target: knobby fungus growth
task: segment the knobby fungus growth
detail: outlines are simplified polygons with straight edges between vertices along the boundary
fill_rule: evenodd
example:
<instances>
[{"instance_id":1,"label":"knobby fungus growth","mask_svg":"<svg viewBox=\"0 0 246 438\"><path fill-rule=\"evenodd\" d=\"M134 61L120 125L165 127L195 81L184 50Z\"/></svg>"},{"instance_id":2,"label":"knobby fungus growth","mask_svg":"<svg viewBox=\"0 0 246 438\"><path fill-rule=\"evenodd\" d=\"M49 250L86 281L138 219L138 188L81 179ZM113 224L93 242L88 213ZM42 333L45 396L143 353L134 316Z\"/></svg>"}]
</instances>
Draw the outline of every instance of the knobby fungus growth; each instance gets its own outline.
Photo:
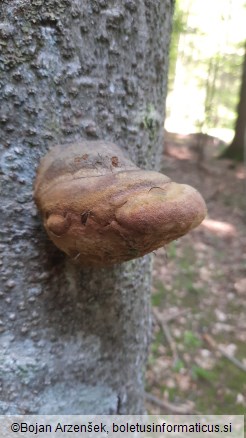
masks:
<instances>
[{"instance_id":1,"label":"knobby fungus growth","mask_svg":"<svg viewBox=\"0 0 246 438\"><path fill-rule=\"evenodd\" d=\"M165 175L154 171L141 170L128 158L118 146L108 142L84 140L78 143L57 145L43 158L39 167L35 184L35 202L42 215L45 228L54 244L81 265L97 266L101 267L124 262L144 255L182 236L202 222L206 213L206 207L203 198L193 187L173 182Z\"/></svg>"}]
</instances>

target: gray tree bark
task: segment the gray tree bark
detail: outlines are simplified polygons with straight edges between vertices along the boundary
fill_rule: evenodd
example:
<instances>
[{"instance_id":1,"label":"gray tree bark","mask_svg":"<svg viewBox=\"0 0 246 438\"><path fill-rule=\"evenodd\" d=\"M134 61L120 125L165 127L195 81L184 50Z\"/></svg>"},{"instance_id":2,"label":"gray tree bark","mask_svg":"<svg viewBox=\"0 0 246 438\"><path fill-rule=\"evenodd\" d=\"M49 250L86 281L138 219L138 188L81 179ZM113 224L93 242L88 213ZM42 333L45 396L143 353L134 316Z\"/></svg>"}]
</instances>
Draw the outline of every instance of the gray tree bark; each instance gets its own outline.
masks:
<instances>
[{"instance_id":1,"label":"gray tree bark","mask_svg":"<svg viewBox=\"0 0 246 438\"><path fill-rule=\"evenodd\" d=\"M173 4L171 0L32 0L2 0L0 6L0 82L1 104L0 110L1 190L1 213L0 362L0 413L85 414L138 414L144 412L144 372L150 333L150 299L151 257L147 256L110 269L84 270L77 267L48 240L32 199L33 182L39 160L54 143L76 141L82 138L98 138L113 141L128 151L132 160L143 168L155 168L161 150L167 75L167 57Z\"/></svg>"}]
</instances>

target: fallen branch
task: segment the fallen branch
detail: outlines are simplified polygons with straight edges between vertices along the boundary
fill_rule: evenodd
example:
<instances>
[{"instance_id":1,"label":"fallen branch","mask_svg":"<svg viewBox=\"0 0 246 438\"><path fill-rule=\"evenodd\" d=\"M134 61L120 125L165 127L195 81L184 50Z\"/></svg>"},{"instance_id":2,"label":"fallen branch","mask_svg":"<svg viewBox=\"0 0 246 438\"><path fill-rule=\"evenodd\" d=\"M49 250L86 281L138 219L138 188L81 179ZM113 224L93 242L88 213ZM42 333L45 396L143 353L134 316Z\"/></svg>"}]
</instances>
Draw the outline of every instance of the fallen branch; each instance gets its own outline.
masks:
<instances>
[{"instance_id":1,"label":"fallen branch","mask_svg":"<svg viewBox=\"0 0 246 438\"><path fill-rule=\"evenodd\" d=\"M165 316L165 323L171 322L172 321L183 315L186 315L186 317L189 313L190 312L186 310L188 309L184 309L180 310L172 314Z\"/></svg>"},{"instance_id":2,"label":"fallen branch","mask_svg":"<svg viewBox=\"0 0 246 438\"><path fill-rule=\"evenodd\" d=\"M241 362L237 359L226 352L223 348L219 346L213 338L208 334L204 334L203 336L204 340L208 343L208 345L217 351L223 356L226 358L237 367L241 370L245 372L246 372L246 366Z\"/></svg>"},{"instance_id":3,"label":"fallen branch","mask_svg":"<svg viewBox=\"0 0 246 438\"><path fill-rule=\"evenodd\" d=\"M192 401L188 401L186 404L180 405L175 405L166 400L162 400L155 396L150 393L145 393L145 397L147 401L154 404L163 409L167 410L172 413L175 414L195 414L194 409L194 404Z\"/></svg>"},{"instance_id":4,"label":"fallen branch","mask_svg":"<svg viewBox=\"0 0 246 438\"><path fill-rule=\"evenodd\" d=\"M153 313L159 326L163 332L169 345L172 352L173 358L174 363L178 361L180 359L179 358L176 345L173 339L170 331L168 326L165 319L164 321L157 309L153 308Z\"/></svg>"}]
</instances>

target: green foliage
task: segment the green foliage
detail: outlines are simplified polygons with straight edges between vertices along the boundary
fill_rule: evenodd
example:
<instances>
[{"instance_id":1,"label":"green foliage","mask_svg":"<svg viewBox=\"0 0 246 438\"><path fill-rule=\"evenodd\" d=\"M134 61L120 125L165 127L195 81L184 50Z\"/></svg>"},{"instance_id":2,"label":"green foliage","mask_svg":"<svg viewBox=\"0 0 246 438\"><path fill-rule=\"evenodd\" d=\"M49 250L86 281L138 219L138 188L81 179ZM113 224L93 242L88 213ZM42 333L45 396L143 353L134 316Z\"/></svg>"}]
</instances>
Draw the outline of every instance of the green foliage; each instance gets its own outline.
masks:
<instances>
[{"instance_id":1,"label":"green foliage","mask_svg":"<svg viewBox=\"0 0 246 438\"><path fill-rule=\"evenodd\" d=\"M176 241L174 241L170 243L167 247L167 255L168 259L176 259L177 253L177 246Z\"/></svg>"},{"instance_id":2,"label":"green foliage","mask_svg":"<svg viewBox=\"0 0 246 438\"><path fill-rule=\"evenodd\" d=\"M153 294L152 295L152 305L155 306L161 306L164 302L165 296L165 292L166 292L164 287L162 283L160 282L159 281L155 288L156 290L157 291Z\"/></svg>"},{"instance_id":3,"label":"green foliage","mask_svg":"<svg viewBox=\"0 0 246 438\"><path fill-rule=\"evenodd\" d=\"M194 93L196 89L204 91L204 102L200 101L200 111L196 112L198 106L194 107L194 113L188 118L193 119L193 124L202 132L206 132L212 128L218 128L234 130L239 95L239 91L241 79L241 65L243 61L243 51L244 41L238 42L231 42L228 38L227 32L232 22L232 13L228 2L218 21L218 29L224 29L220 39L224 39L224 44L220 42L218 38L214 38L215 44L214 51L206 50L206 38L209 33L209 31L201 30L195 21L191 11L195 0L191 1L187 3L177 0L175 6L169 56L169 80L168 87L169 93L173 91L175 84L176 66L178 58L182 65L184 72L184 88L188 77L194 81ZM189 19L189 13L193 17L193 21ZM196 120L196 114L200 115ZM226 23L221 27L222 22ZM202 104L203 110L204 115L202 115ZM175 111L175 106L171 111Z\"/></svg>"},{"instance_id":4,"label":"green foliage","mask_svg":"<svg viewBox=\"0 0 246 438\"><path fill-rule=\"evenodd\" d=\"M156 333L155 337L154 342L153 342L151 347L151 351L153 358L158 357L159 353L159 348L164 342L164 336L162 331L160 330Z\"/></svg>"},{"instance_id":5,"label":"green foliage","mask_svg":"<svg viewBox=\"0 0 246 438\"><path fill-rule=\"evenodd\" d=\"M210 302L210 296L214 291L206 280L199 282L198 268L203 266L207 256L199 257L192 242L188 244L176 242L167 245L166 250L171 269L175 265L175 274L167 285L159 279L155 281L155 292L153 300L160 308L166 310L174 305L189 311L184 313L185 320L177 318L173 321L168 322L178 354L178 359L173 363L174 358L164 333L159 329L155 334L155 338L150 359L150 363L155 365L155 374L153 379L161 394L165 395L170 402L178 403L188 399L195 403L195 410L203 414L234 414L242 415L245 410L244 404L236 402L238 394L245 395L246 374L223 356L219 357L213 349L203 356L203 352L209 349L201 334L205 328L214 335L218 344L225 344L225 331L213 333L213 327L217 321L217 317ZM214 257L221 261L211 273L214 284L223 284L225 273L223 267L226 254L221 250L221 238L213 236L213 244L217 238L219 247L215 245ZM246 343L235 338L235 333L227 332L226 337L226 343L237 342L237 359L243 363L246 353ZM239 300L230 300L226 308L228 315L238 314L243 311ZM245 261L241 261L241 272L245 271ZM167 372L166 368L167 362L170 367ZM165 366L162 370L162 358ZM158 375L157 366L161 369ZM221 291L224 297L223 285ZM172 330L175 325L178 330Z\"/></svg>"},{"instance_id":6,"label":"green foliage","mask_svg":"<svg viewBox=\"0 0 246 438\"><path fill-rule=\"evenodd\" d=\"M240 47L235 47L235 53L223 53L219 52L215 54L213 58L209 57L196 60L188 60L195 70L195 64L200 65L195 78L199 87L205 89L204 114L204 119L196 121L197 128L202 132L207 132L208 128L213 128L217 126L228 129L234 129L236 116L236 112L239 96L239 88L241 77L241 66L243 61L243 57L240 50Z\"/></svg>"},{"instance_id":7,"label":"green foliage","mask_svg":"<svg viewBox=\"0 0 246 438\"><path fill-rule=\"evenodd\" d=\"M216 366L211 370L205 370L200 367L192 367L193 379L200 379L200 396L197 400L197 410L208 415L212 410L214 415L224 415L232 413L235 415L242 415L242 406L236 403L236 398L235 394L241 393L245 385L245 374L224 358L221 358ZM218 397L218 393L221 393L220 397Z\"/></svg>"},{"instance_id":8,"label":"green foliage","mask_svg":"<svg viewBox=\"0 0 246 438\"><path fill-rule=\"evenodd\" d=\"M176 0L173 18L173 24L170 44L169 57L169 66L168 81L168 85L169 91L173 89L174 82L175 76L176 63L178 54L178 50L180 35L181 33L185 32L186 24L186 17L184 12L180 4L180 0Z\"/></svg>"},{"instance_id":9,"label":"green foliage","mask_svg":"<svg viewBox=\"0 0 246 438\"><path fill-rule=\"evenodd\" d=\"M180 359L178 359L175 363L173 367L173 370L176 372L180 372L183 368L184 370L185 366L184 362Z\"/></svg>"},{"instance_id":10,"label":"green foliage","mask_svg":"<svg viewBox=\"0 0 246 438\"><path fill-rule=\"evenodd\" d=\"M235 119L235 112L238 102L238 92L231 92L232 80L235 84L239 83L241 69L241 65L243 60L241 53L237 51L234 53L223 54L218 53L212 61L213 65L213 73L208 74L206 99L205 108L205 123L207 128L213 127L217 125L218 120L220 120L220 127L234 129ZM219 116L221 112L228 114L223 118Z\"/></svg>"},{"instance_id":11,"label":"green foliage","mask_svg":"<svg viewBox=\"0 0 246 438\"><path fill-rule=\"evenodd\" d=\"M209 370L207 370L199 366L195 365L193 365L192 368L192 375L194 379L202 379L208 381L212 381L217 378L216 377L215 373Z\"/></svg>"},{"instance_id":12,"label":"green foliage","mask_svg":"<svg viewBox=\"0 0 246 438\"><path fill-rule=\"evenodd\" d=\"M191 331L185 331L184 334L184 345L188 348L192 349L197 348L201 346L201 342L199 338Z\"/></svg>"}]
</instances>

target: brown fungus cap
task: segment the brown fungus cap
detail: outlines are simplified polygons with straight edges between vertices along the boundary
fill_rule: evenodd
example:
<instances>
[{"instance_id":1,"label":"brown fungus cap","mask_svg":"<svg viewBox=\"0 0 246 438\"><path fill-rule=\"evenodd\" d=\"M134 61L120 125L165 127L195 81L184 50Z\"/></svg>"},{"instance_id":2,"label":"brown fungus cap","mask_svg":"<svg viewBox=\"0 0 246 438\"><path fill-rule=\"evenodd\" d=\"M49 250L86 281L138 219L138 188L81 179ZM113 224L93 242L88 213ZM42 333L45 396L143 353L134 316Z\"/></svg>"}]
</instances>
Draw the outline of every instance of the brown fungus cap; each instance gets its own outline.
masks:
<instances>
[{"instance_id":1,"label":"brown fungus cap","mask_svg":"<svg viewBox=\"0 0 246 438\"><path fill-rule=\"evenodd\" d=\"M35 186L35 201L43 217L44 225L49 236L56 246L82 265L97 266L106 266L127 261L134 258L140 257L182 236L200 224L206 215L206 208L203 198L195 189L189 186L173 182L166 176L158 172L141 170L130 161L119 147L111 143L100 141L85 141L73 144L66 144L54 147L42 160L38 170Z\"/></svg>"}]
</instances>

